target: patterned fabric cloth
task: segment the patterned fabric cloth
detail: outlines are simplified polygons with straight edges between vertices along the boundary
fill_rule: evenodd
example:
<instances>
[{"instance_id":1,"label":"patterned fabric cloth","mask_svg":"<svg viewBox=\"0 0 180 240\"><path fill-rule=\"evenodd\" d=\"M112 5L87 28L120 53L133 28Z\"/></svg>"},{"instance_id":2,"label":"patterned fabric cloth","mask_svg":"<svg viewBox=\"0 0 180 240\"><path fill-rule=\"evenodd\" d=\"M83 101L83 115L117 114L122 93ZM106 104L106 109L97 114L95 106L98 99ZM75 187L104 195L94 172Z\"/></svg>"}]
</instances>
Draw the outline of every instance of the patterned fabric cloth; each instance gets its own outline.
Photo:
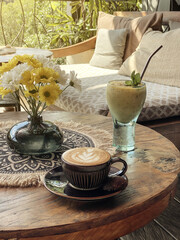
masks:
<instances>
[{"instance_id":1,"label":"patterned fabric cloth","mask_svg":"<svg viewBox=\"0 0 180 240\"><path fill-rule=\"evenodd\" d=\"M84 114L96 114L107 115L108 111L108 108L106 100L106 85L108 81L113 80L124 79L128 79L128 77L125 77L118 74L118 70L112 70L90 66L89 64L75 64L73 65L62 65L61 68L67 71L73 70L77 73L77 77L81 79L82 85L82 90L80 93L71 88L68 89L64 92L56 103L55 106L60 108L66 111L83 113ZM144 105L143 109L139 117L138 121L145 121L165 118L180 115L180 88L157 84L156 83L146 82L147 88L147 94L146 101Z\"/></svg>"},{"instance_id":2,"label":"patterned fabric cloth","mask_svg":"<svg viewBox=\"0 0 180 240\"><path fill-rule=\"evenodd\" d=\"M95 146L92 140L87 136L81 133L67 129L62 129L64 140L63 144L59 147L59 149L52 153L34 156L30 155L25 155L19 154L11 150L7 144L6 137L7 132L1 132L0 130L0 174L5 173L14 174L23 173L27 173L42 172L47 171L51 169L60 165L61 163L61 156L63 152L72 148L81 147L93 147Z\"/></svg>"}]
</instances>

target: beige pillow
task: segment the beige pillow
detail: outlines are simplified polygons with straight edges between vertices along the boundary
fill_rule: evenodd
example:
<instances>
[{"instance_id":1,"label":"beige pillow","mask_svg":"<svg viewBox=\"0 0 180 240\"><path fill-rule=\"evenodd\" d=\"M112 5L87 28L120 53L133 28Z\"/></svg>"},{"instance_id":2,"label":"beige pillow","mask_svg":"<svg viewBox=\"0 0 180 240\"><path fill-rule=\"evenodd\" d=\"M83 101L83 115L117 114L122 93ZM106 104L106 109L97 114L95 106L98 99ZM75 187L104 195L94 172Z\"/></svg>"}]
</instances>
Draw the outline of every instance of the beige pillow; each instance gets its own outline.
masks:
<instances>
[{"instance_id":1,"label":"beige pillow","mask_svg":"<svg viewBox=\"0 0 180 240\"><path fill-rule=\"evenodd\" d=\"M89 64L93 66L111 69L116 69L118 70L122 64L125 46L126 41L127 31L126 29L110 30L105 29L101 29L98 31L95 49L95 51L89 63Z\"/></svg>"},{"instance_id":2,"label":"beige pillow","mask_svg":"<svg viewBox=\"0 0 180 240\"><path fill-rule=\"evenodd\" d=\"M180 22L170 21L169 20L169 24L170 30L172 30L180 28Z\"/></svg>"},{"instance_id":3,"label":"beige pillow","mask_svg":"<svg viewBox=\"0 0 180 240\"><path fill-rule=\"evenodd\" d=\"M146 16L135 18L134 19L126 17L115 16L103 12L99 12L98 23L98 29L104 28L109 29L120 29L124 28L128 29L128 32L126 44L124 55L124 61L128 57L134 52L140 41L143 35L148 29L148 28L152 28L154 30L161 30L162 22L162 18L163 14L161 13L153 13Z\"/></svg>"},{"instance_id":4,"label":"beige pillow","mask_svg":"<svg viewBox=\"0 0 180 240\"><path fill-rule=\"evenodd\" d=\"M121 75L125 75L130 76L133 70L137 72L142 73L143 69L150 55L161 45L163 46L160 51L155 54L151 60L145 73L143 80L146 81L157 83L165 85L180 87L180 46L179 42L180 36L180 29L175 29L177 30L172 30L168 32L163 33L159 31L154 31L150 30L145 33L139 45L134 53L125 61L121 67L119 72Z\"/></svg>"}]
</instances>

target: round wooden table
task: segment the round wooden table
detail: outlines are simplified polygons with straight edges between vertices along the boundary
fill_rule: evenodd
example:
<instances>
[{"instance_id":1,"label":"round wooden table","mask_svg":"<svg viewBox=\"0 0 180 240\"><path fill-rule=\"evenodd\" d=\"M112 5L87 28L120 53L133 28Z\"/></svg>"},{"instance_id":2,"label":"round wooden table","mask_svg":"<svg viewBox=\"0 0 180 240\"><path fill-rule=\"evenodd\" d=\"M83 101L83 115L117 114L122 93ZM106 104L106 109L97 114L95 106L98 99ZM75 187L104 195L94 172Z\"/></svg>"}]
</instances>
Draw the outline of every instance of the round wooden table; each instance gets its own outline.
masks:
<instances>
[{"instance_id":1,"label":"round wooden table","mask_svg":"<svg viewBox=\"0 0 180 240\"><path fill-rule=\"evenodd\" d=\"M43 49L31 48L17 47L16 50L16 52L12 54L0 55L0 63L6 63L16 55L25 55L23 54L32 55L42 55L49 58L50 57L51 57L53 53L51 51Z\"/></svg>"},{"instance_id":2,"label":"round wooden table","mask_svg":"<svg viewBox=\"0 0 180 240\"><path fill-rule=\"evenodd\" d=\"M180 156L179 152L171 142L156 132L144 126L137 125L136 130L136 150L128 153L120 153L119 155L127 161L128 165L127 175L129 183L126 189L117 196L104 200L96 202L86 202L64 199L49 192L44 187L14 188L0 188L0 238L37 239L44 239L53 240L60 239L97 240L101 239L106 240L115 239L143 226L156 217L167 207L169 202L174 195L177 182L177 175L180 165ZM101 116L72 114L63 112L44 112L44 119L68 121L71 120L92 126L112 132L112 122L111 118ZM1 113L0 121L13 120L22 120L26 119L26 114L22 112Z\"/></svg>"}]
</instances>

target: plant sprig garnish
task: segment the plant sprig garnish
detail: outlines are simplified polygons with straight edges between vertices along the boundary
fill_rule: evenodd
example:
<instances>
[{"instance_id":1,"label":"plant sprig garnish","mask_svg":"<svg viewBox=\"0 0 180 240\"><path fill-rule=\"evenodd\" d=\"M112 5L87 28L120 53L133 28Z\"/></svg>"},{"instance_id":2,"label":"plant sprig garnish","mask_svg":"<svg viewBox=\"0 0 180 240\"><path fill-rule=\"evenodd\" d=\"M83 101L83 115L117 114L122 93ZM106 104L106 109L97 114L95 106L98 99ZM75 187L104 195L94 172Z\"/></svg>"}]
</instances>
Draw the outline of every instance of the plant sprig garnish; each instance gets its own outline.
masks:
<instances>
[{"instance_id":1,"label":"plant sprig garnish","mask_svg":"<svg viewBox=\"0 0 180 240\"><path fill-rule=\"evenodd\" d=\"M139 85L141 82L141 78L140 73L135 73L135 69L131 74L131 80L129 80L125 81L125 85L128 86L134 86L134 87Z\"/></svg>"},{"instance_id":2,"label":"plant sprig garnish","mask_svg":"<svg viewBox=\"0 0 180 240\"><path fill-rule=\"evenodd\" d=\"M125 81L125 85L127 86L131 86L135 87L141 84L142 79L148 66L151 59L163 46L162 45L156 49L150 56L148 59L146 64L143 70L141 76L140 73L135 73L135 69L131 74L131 80L129 80Z\"/></svg>"}]
</instances>

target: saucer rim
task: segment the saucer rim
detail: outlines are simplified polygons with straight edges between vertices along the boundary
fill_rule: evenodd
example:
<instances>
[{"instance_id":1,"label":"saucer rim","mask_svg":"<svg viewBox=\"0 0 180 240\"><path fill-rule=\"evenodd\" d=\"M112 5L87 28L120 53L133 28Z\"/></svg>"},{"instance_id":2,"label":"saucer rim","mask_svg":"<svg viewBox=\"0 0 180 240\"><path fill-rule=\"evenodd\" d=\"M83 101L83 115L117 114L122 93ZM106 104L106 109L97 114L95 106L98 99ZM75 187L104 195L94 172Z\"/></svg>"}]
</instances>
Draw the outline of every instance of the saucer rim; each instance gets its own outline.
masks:
<instances>
[{"instance_id":1,"label":"saucer rim","mask_svg":"<svg viewBox=\"0 0 180 240\"><path fill-rule=\"evenodd\" d=\"M96 201L105 199L116 196L124 190L125 189L122 189L112 192L108 194L105 194L100 196L84 197L78 197L70 195L67 195L67 194L63 192L63 193L56 192L51 189L47 186L46 179L47 174L48 174L52 171L58 168L62 168L61 164L60 166L58 166L50 170L45 174L43 179L43 183L46 189L50 192L60 197L73 200L82 201ZM82 190L82 193L83 191L87 191L89 192L94 190ZM128 182L128 179L126 175L122 175L126 177L126 178ZM72 187L67 183L66 186L68 185L69 187L74 188ZM64 171L59 171L62 172ZM77 190L80 191L81 191L81 190Z\"/></svg>"}]
</instances>

